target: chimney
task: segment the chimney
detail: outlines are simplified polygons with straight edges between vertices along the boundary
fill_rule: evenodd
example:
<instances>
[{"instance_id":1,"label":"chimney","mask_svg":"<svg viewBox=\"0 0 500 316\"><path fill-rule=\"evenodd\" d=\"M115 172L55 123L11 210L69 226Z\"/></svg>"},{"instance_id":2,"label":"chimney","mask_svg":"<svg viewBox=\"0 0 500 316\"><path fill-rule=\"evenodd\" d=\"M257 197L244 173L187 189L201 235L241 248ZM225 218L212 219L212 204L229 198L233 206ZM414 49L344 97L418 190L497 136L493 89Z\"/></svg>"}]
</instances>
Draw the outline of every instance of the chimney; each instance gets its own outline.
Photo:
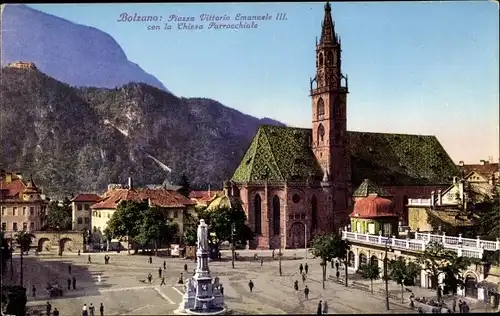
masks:
<instances>
[{"instance_id":1,"label":"chimney","mask_svg":"<svg viewBox=\"0 0 500 316\"><path fill-rule=\"evenodd\" d=\"M495 185L496 183L495 179L495 175L496 174L492 173L489 178L489 184L491 185Z\"/></svg>"},{"instance_id":2,"label":"chimney","mask_svg":"<svg viewBox=\"0 0 500 316\"><path fill-rule=\"evenodd\" d=\"M459 161L459 166L464 166L464 161Z\"/></svg>"},{"instance_id":3,"label":"chimney","mask_svg":"<svg viewBox=\"0 0 500 316\"><path fill-rule=\"evenodd\" d=\"M457 178L455 175L453 178L453 185L456 185L457 183Z\"/></svg>"},{"instance_id":4,"label":"chimney","mask_svg":"<svg viewBox=\"0 0 500 316\"><path fill-rule=\"evenodd\" d=\"M7 172L6 175L5 182L8 183L12 182L12 174L11 172Z\"/></svg>"},{"instance_id":5,"label":"chimney","mask_svg":"<svg viewBox=\"0 0 500 316\"><path fill-rule=\"evenodd\" d=\"M465 192L464 187L464 183L463 181L459 181L458 185L460 198L461 198L462 202L465 202L465 198L464 193Z\"/></svg>"},{"instance_id":6,"label":"chimney","mask_svg":"<svg viewBox=\"0 0 500 316\"><path fill-rule=\"evenodd\" d=\"M17 172L15 173L17 177L18 178L22 180L23 179L22 174L21 172Z\"/></svg>"},{"instance_id":7,"label":"chimney","mask_svg":"<svg viewBox=\"0 0 500 316\"><path fill-rule=\"evenodd\" d=\"M484 160L480 160L480 164L483 165L487 164L488 162Z\"/></svg>"},{"instance_id":8,"label":"chimney","mask_svg":"<svg viewBox=\"0 0 500 316\"><path fill-rule=\"evenodd\" d=\"M132 186L132 178L130 177L128 177L128 187L131 191L133 189Z\"/></svg>"},{"instance_id":9,"label":"chimney","mask_svg":"<svg viewBox=\"0 0 500 316\"><path fill-rule=\"evenodd\" d=\"M434 208L435 200L435 191L432 191L431 194L431 198L430 205L431 203L431 208Z\"/></svg>"},{"instance_id":10,"label":"chimney","mask_svg":"<svg viewBox=\"0 0 500 316\"><path fill-rule=\"evenodd\" d=\"M437 206L441 206L442 204L442 199L441 190L438 190L437 195Z\"/></svg>"}]
</instances>

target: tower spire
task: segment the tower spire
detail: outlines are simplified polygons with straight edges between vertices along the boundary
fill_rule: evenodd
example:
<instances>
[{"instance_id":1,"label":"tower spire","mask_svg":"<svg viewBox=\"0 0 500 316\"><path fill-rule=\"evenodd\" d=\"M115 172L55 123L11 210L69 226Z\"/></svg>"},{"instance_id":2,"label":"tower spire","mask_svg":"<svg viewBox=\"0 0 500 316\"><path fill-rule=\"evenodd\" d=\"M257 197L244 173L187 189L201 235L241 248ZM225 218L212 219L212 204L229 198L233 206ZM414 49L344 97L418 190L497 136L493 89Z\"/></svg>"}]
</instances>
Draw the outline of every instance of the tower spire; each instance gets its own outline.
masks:
<instances>
[{"instance_id":1,"label":"tower spire","mask_svg":"<svg viewBox=\"0 0 500 316\"><path fill-rule=\"evenodd\" d=\"M329 2L327 2L325 6L325 12L324 19L322 23L322 28L320 42L321 44L326 43L333 43L335 35L334 26L331 14L331 7Z\"/></svg>"}]
</instances>

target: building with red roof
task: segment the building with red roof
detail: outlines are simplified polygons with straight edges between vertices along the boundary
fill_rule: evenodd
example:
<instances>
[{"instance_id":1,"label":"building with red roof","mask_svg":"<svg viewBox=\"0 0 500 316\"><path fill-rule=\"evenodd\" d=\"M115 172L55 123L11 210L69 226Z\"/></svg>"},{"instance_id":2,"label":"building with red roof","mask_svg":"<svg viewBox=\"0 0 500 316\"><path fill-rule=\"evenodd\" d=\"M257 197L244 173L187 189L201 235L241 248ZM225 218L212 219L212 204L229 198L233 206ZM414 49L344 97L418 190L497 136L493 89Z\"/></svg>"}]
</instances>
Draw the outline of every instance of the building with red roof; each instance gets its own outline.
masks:
<instances>
[{"instance_id":1,"label":"building with red roof","mask_svg":"<svg viewBox=\"0 0 500 316\"><path fill-rule=\"evenodd\" d=\"M112 184L108 185L108 190L104 193L99 202L91 205L90 207L92 214L91 218L92 228L94 232L103 232L106 227L108 222L116 210L118 205L122 201L132 201L139 202L148 201L150 206L163 208L178 226L180 235L182 235L184 218L188 212L194 212L195 202L184 196L174 190L170 190L166 188L133 188L131 184L131 179L129 179L129 185L125 187L120 185Z\"/></svg>"},{"instance_id":2,"label":"building with red roof","mask_svg":"<svg viewBox=\"0 0 500 316\"><path fill-rule=\"evenodd\" d=\"M2 223L2 231L13 233L20 230L33 231L41 229L45 222L47 207L47 201L43 198L39 189L31 176L28 180L23 179L22 175L18 173L0 170L0 204Z\"/></svg>"},{"instance_id":3,"label":"building with red roof","mask_svg":"<svg viewBox=\"0 0 500 316\"><path fill-rule=\"evenodd\" d=\"M357 199L354 205L353 211L350 215L351 221L351 231L366 234L381 234L384 236L391 236L397 234L399 213L394 204L389 198L379 196L379 192L384 192L366 179L364 183L360 187L360 188L367 183L370 183L370 190L366 192L368 196Z\"/></svg>"}]
</instances>

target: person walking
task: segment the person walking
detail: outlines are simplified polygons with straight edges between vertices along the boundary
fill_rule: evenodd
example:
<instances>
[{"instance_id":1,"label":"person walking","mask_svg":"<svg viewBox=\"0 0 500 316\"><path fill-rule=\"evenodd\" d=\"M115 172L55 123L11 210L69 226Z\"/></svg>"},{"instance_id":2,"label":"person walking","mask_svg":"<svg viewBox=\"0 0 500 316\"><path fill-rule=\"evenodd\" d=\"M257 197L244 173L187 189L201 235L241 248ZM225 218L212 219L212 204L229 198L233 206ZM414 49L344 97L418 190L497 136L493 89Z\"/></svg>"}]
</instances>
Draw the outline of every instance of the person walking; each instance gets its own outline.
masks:
<instances>
[{"instance_id":1,"label":"person walking","mask_svg":"<svg viewBox=\"0 0 500 316\"><path fill-rule=\"evenodd\" d=\"M72 273L72 269L71 265L68 265L68 271L70 275Z\"/></svg>"},{"instance_id":2,"label":"person walking","mask_svg":"<svg viewBox=\"0 0 500 316\"><path fill-rule=\"evenodd\" d=\"M320 300L317 307L317 311L316 313L317 315L321 315L322 313L322 300Z\"/></svg>"},{"instance_id":3,"label":"person walking","mask_svg":"<svg viewBox=\"0 0 500 316\"><path fill-rule=\"evenodd\" d=\"M297 291L298 291L298 280L295 280L294 283L294 290Z\"/></svg>"},{"instance_id":4,"label":"person walking","mask_svg":"<svg viewBox=\"0 0 500 316\"><path fill-rule=\"evenodd\" d=\"M302 273L302 280L304 284L306 280L306 274L304 273Z\"/></svg>"},{"instance_id":5,"label":"person walking","mask_svg":"<svg viewBox=\"0 0 500 316\"><path fill-rule=\"evenodd\" d=\"M303 270L304 268L302 264L303 263L300 263L299 268L300 275L301 274L303 274Z\"/></svg>"},{"instance_id":6,"label":"person walking","mask_svg":"<svg viewBox=\"0 0 500 316\"><path fill-rule=\"evenodd\" d=\"M223 297L224 295L224 288L222 284L221 283L219 290L220 288L220 292Z\"/></svg>"},{"instance_id":7,"label":"person walking","mask_svg":"<svg viewBox=\"0 0 500 316\"><path fill-rule=\"evenodd\" d=\"M77 277L73 276L72 281L73 290L76 290L76 278Z\"/></svg>"},{"instance_id":8,"label":"person walking","mask_svg":"<svg viewBox=\"0 0 500 316\"><path fill-rule=\"evenodd\" d=\"M150 284L152 281L152 277L151 273L149 273L147 278Z\"/></svg>"},{"instance_id":9,"label":"person walking","mask_svg":"<svg viewBox=\"0 0 500 316\"><path fill-rule=\"evenodd\" d=\"M337 269L336 274L337 282L339 279L340 273Z\"/></svg>"},{"instance_id":10,"label":"person walking","mask_svg":"<svg viewBox=\"0 0 500 316\"><path fill-rule=\"evenodd\" d=\"M260 260L260 265L262 268L263 264L263 257L261 257Z\"/></svg>"},{"instance_id":11,"label":"person walking","mask_svg":"<svg viewBox=\"0 0 500 316\"><path fill-rule=\"evenodd\" d=\"M81 254L80 250L77 250L79 251L77 252L79 257Z\"/></svg>"},{"instance_id":12,"label":"person walking","mask_svg":"<svg viewBox=\"0 0 500 316\"><path fill-rule=\"evenodd\" d=\"M306 285L304 289L305 299L308 300L309 293L309 289L307 285Z\"/></svg>"},{"instance_id":13,"label":"person walking","mask_svg":"<svg viewBox=\"0 0 500 316\"><path fill-rule=\"evenodd\" d=\"M160 286L165 285L166 287L165 279L164 275L161 279L161 283Z\"/></svg>"},{"instance_id":14,"label":"person walking","mask_svg":"<svg viewBox=\"0 0 500 316\"><path fill-rule=\"evenodd\" d=\"M464 301L463 304L463 313L468 314L470 310L470 308L468 304L466 304L468 303Z\"/></svg>"},{"instance_id":15,"label":"person walking","mask_svg":"<svg viewBox=\"0 0 500 316\"><path fill-rule=\"evenodd\" d=\"M335 262L335 267L338 272L339 268L340 265L338 261Z\"/></svg>"},{"instance_id":16,"label":"person walking","mask_svg":"<svg viewBox=\"0 0 500 316\"><path fill-rule=\"evenodd\" d=\"M51 314L52 307L50 303L50 302L47 301L46 306L46 310L47 316L50 316Z\"/></svg>"},{"instance_id":17,"label":"person walking","mask_svg":"<svg viewBox=\"0 0 500 316\"><path fill-rule=\"evenodd\" d=\"M163 269L166 270L166 261L163 261Z\"/></svg>"},{"instance_id":18,"label":"person walking","mask_svg":"<svg viewBox=\"0 0 500 316\"><path fill-rule=\"evenodd\" d=\"M34 284L32 287L32 297L36 297L36 288Z\"/></svg>"},{"instance_id":19,"label":"person walking","mask_svg":"<svg viewBox=\"0 0 500 316\"><path fill-rule=\"evenodd\" d=\"M163 277L162 276L162 269L163 268L159 267L158 272L159 278Z\"/></svg>"},{"instance_id":20,"label":"person walking","mask_svg":"<svg viewBox=\"0 0 500 316\"><path fill-rule=\"evenodd\" d=\"M187 264L184 264L184 271L187 272L188 270Z\"/></svg>"},{"instance_id":21,"label":"person walking","mask_svg":"<svg viewBox=\"0 0 500 316\"><path fill-rule=\"evenodd\" d=\"M82 310L82 316L88 316L88 313L86 304L84 304Z\"/></svg>"},{"instance_id":22,"label":"person walking","mask_svg":"<svg viewBox=\"0 0 500 316\"><path fill-rule=\"evenodd\" d=\"M309 267L307 263L306 263L304 267L305 274L308 274L308 269Z\"/></svg>"},{"instance_id":23,"label":"person walking","mask_svg":"<svg viewBox=\"0 0 500 316\"><path fill-rule=\"evenodd\" d=\"M57 308L54 308L53 315L54 316L59 316L60 315L59 312Z\"/></svg>"},{"instance_id":24,"label":"person walking","mask_svg":"<svg viewBox=\"0 0 500 316\"><path fill-rule=\"evenodd\" d=\"M326 299L324 302L323 300L323 305L322 310L323 314L328 314L328 305Z\"/></svg>"},{"instance_id":25,"label":"person walking","mask_svg":"<svg viewBox=\"0 0 500 316\"><path fill-rule=\"evenodd\" d=\"M104 308L103 303L100 303L99 312L100 310L100 316L104 316Z\"/></svg>"},{"instance_id":26,"label":"person walking","mask_svg":"<svg viewBox=\"0 0 500 316\"><path fill-rule=\"evenodd\" d=\"M88 264L89 264L93 263L91 261L91 256L89 253L88 258Z\"/></svg>"},{"instance_id":27,"label":"person walking","mask_svg":"<svg viewBox=\"0 0 500 316\"><path fill-rule=\"evenodd\" d=\"M95 314L95 308L92 303L91 303L89 307L89 310L90 316L94 316Z\"/></svg>"},{"instance_id":28,"label":"person walking","mask_svg":"<svg viewBox=\"0 0 500 316\"><path fill-rule=\"evenodd\" d=\"M71 285L72 281L69 277L67 280L67 289L70 290L71 290Z\"/></svg>"},{"instance_id":29,"label":"person walking","mask_svg":"<svg viewBox=\"0 0 500 316\"><path fill-rule=\"evenodd\" d=\"M254 287L254 284L251 279L248 284L250 291L251 292L252 292Z\"/></svg>"},{"instance_id":30,"label":"person walking","mask_svg":"<svg viewBox=\"0 0 500 316\"><path fill-rule=\"evenodd\" d=\"M463 302L460 300L459 299L458 305L459 309L459 313L463 313Z\"/></svg>"},{"instance_id":31,"label":"person walking","mask_svg":"<svg viewBox=\"0 0 500 316\"><path fill-rule=\"evenodd\" d=\"M152 257L150 256L148 260L149 264L152 264Z\"/></svg>"},{"instance_id":32,"label":"person walking","mask_svg":"<svg viewBox=\"0 0 500 316\"><path fill-rule=\"evenodd\" d=\"M453 298L452 303L452 312L454 313L456 312L456 308L457 304L456 298Z\"/></svg>"}]
</instances>

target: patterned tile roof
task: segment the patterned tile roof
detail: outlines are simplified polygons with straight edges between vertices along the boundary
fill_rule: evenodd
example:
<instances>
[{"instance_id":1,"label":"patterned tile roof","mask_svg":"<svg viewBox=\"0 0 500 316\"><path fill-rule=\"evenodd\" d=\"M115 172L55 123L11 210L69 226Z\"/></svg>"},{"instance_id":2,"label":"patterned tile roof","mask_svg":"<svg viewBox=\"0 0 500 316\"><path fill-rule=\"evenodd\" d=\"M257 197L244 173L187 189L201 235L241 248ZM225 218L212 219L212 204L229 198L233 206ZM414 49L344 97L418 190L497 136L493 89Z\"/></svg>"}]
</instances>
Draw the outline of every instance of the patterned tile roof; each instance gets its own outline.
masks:
<instances>
[{"instance_id":1,"label":"patterned tile roof","mask_svg":"<svg viewBox=\"0 0 500 316\"><path fill-rule=\"evenodd\" d=\"M265 180L270 181L301 180L305 180L312 176L321 178L323 173L309 145L312 130L308 129L266 125L262 125L258 130L256 135L232 178L233 181L240 182Z\"/></svg>"},{"instance_id":2,"label":"patterned tile roof","mask_svg":"<svg viewBox=\"0 0 500 316\"><path fill-rule=\"evenodd\" d=\"M364 180L358 188L354 191L353 196L354 197L367 197L371 194L377 194L378 196L385 197L390 197L390 194L388 193L384 190L368 179L364 179Z\"/></svg>"},{"instance_id":3,"label":"patterned tile roof","mask_svg":"<svg viewBox=\"0 0 500 316\"><path fill-rule=\"evenodd\" d=\"M115 189L105 192L105 198L100 202L91 206L92 209L114 209L123 200L141 202L145 200L151 200L152 205L167 208L183 207L188 206L195 205L195 202L194 202L175 191L160 189Z\"/></svg>"},{"instance_id":4,"label":"patterned tile roof","mask_svg":"<svg viewBox=\"0 0 500 316\"><path fill-rule=\"evenodd\" d=\"M398 217L398 215L395 211L394 204L390 200L380 197L374 194L355 202L354 209L350 215L351 217L362 218L369 219L367 218L388 217Z\"/></svg>"},{"instance_id":5,"label":"patterned tile roof","mask_svg":"<svg viewBox=\"0 0 500 316\"><path fill-rule=\"evenodd\" d=\"M80 194L70 200L73 202L98 202L103 199L99 196L95 194Z\"/></svg>"},{"instance_id":6,"label":"patterned tile roof","mask_svg":"<svg viewBox=\"0 0 500 316\"><path fill-rule=\"evenodd\" d=\"M449 183L453 177L459 174L458 169L435 136L357 132L349 131L352 175L352 182L354 186L358 186L367 178L380 185L431 185ZM312 175L321 179L322 171L310 147L310 142L312 131L308 129L262 125L258 131L240 164L233 175L232 180L236 182L299 180L305 180Z\"/></svg>"}]
</instances>

